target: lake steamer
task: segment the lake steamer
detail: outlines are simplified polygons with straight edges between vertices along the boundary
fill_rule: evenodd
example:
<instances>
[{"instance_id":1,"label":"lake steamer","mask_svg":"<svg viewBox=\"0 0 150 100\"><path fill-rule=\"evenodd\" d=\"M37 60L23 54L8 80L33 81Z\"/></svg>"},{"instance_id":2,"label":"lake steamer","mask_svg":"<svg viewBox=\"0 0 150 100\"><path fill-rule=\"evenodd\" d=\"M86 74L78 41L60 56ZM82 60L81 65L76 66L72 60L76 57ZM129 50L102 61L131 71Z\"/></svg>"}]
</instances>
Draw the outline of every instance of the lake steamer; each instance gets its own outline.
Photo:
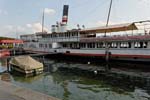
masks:
<instances>
[{"instance_id":1,"label":"lake steamer","mask_svg":"<svg viewBox=\"0 0 150 100\"><path fill-rule=\"evenodd\" d=\"M106 55L106 51L109 55L111 59L133 60L140 61L150 61L150 30L149 32L150 26L150 20L123 24L112 25L86 29L84 26L80 29L79 24L77 29L67 30L68 12L68 5L64 6L62 22L55 25L52 25L52 32L50 33L44 32L26 35L21 35L21 39L24 40L24 49L35 53L41 52L44 53L50 53L55 52L60 53L65 55L84 56L101 57L105 58L107 54Z\"/></svg>"}]
</instances>

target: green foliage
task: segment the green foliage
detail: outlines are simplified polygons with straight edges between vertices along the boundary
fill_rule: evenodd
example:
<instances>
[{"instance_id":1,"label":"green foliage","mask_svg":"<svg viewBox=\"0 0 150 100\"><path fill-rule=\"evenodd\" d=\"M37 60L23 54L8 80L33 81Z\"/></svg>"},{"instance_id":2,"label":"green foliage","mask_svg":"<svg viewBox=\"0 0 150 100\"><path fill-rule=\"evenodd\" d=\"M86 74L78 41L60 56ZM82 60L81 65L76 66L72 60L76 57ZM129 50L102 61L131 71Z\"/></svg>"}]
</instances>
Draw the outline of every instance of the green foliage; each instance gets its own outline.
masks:
<instances>
[{"instance_id":1,"label":"green foliage","mask_svg":"<svg viewBox=\"0 0 150 100\"><path fill-rule=\"evenodd\" d=\"M6 45L0 45L0 49L9 49L13 48L13 44L10 44Z\"/></svg>"},{"instance_id":2,"label":"green foliage","mask_svg":"<svg viewBox=\"0 0 150 100\"><path fill-rule=\"evenodd\" d=\"M9 47L6 45L0 45L0 48L3 49L7 49Z\"/></svg>"},{"instance_id":3,"label":"green foliage","mask_svg":"<svg viewBox=\"0 0 150 100\"><path fill-rule=\"evenodd\" d=\"M6 40L4 39L14 40L14 38L4 37L0 37L0 40Z\"/></svg>"}]
</instances>

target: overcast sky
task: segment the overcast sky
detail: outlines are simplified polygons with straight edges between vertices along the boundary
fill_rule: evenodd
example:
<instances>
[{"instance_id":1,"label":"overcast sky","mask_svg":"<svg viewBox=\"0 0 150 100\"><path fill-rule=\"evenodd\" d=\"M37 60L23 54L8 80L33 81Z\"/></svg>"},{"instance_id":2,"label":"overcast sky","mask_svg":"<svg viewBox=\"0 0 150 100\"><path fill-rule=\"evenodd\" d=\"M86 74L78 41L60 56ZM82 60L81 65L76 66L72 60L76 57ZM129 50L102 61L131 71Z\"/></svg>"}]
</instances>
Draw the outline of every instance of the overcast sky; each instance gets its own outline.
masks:
<instances>
[{"instance_id":1,"label":"overcast sky","mask_svg":"<svg viewBox=\"0 0 150 100\"><path fill-rule=\"evenodd\" d=\"M72 28L76 28L76 24L85 25L85 27L91 27L100 26L106 24L107 15L109 6L110 0L0 0L0 36L4 36L15 37L19 36L21 34L31 34L38 31L41 31L41 27L42 11L45 10L45 30L49 31L50 33L50 29L51 25L56 23L56 21L61 21L63 5L65 4L69 4L70 8L69 9L69 20L68 25L70 29ZM146 20L150 19L150 0L113 0L112 12L111 13L110 20L110 24L129 22L142 20Z\"/></svg>"}]
</instances>

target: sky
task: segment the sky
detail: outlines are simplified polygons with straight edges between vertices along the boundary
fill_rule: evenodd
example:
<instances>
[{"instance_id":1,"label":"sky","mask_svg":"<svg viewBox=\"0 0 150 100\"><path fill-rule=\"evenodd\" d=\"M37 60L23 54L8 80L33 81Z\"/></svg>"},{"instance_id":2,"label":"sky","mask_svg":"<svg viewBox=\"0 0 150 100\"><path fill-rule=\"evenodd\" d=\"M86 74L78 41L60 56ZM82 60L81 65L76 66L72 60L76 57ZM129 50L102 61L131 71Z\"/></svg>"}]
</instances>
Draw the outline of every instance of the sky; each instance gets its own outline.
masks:
<instances>
[{"instance_id":1,"label":"sky","mask_svg":"<svg viewBox=\"0 0 150 100\"><path fill-rule=\"evenodd\" d=\"M17 38L21 35L24 34L32 34L36 32L40 32L42 27L41 23L42 17L42 13L44 10L45 16L45 27L44 29L49 32L51 31L51 25L55 24L57 20L58 21L61 21L62 17L62 11L64 3L69 5L69 11L68 28L70 29L77 28L77 23L81 26L83 25L87 28L93 27L102 26L106 24L107 16L110 3L110 0L0 0L0 36L14 37ZM127 23L130 22L145 20L149 20L150 18L150 0L113 0L113 2L110 19L109 24Z\"/></svg>"}]
</instances>

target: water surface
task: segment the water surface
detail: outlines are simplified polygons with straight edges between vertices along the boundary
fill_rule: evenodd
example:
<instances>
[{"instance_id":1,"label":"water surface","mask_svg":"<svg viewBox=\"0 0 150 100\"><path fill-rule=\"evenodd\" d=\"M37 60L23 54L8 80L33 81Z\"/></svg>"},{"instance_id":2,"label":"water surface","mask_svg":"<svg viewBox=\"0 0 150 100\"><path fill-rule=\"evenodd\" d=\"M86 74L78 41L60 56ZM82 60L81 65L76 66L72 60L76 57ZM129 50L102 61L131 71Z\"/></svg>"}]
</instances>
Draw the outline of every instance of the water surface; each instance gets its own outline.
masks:
<instances>
[{"instance_id":1,"label":"water surface","mask_svg":"<svg viewBox=\"0 0 150 100\"><path fill-rule=\"evenodd\" d=\"M29 88L43 93L47 94L51 96L57 97L63 100L149 100L150 98L150 96L148 90L145 88L140 88L133 85L135 84L131 84L131 86L124 86L125 82L119 82L122 83L122 86L115 85L110 83L112 83L111 80L103 79L97 79L85 76L82 75L82 76L74 74L68 71L58 71L58 70L55 72L47 72L38 76L30 77L25 77L17 75L11 75L11 82L15 84L20 86ZM70 66L74 65L75 66L77 64L72 64L65 62L61 62L51 61L54 62L51 66L60 66L58 65L66 66ZM1 59L1 63L4 63L3 59L2 61Z\"/></svg>"}]
</instances>

